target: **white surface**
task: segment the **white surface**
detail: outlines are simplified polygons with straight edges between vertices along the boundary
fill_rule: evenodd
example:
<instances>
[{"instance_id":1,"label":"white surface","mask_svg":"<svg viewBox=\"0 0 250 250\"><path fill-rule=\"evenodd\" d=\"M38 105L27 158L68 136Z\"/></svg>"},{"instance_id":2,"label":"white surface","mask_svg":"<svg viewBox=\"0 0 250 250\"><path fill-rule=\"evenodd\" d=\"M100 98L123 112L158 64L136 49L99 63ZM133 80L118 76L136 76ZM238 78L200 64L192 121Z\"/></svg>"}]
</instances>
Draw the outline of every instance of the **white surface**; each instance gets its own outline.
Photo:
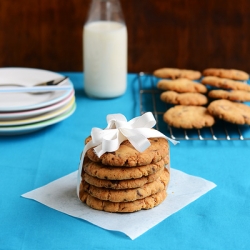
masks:
<instances>
[{"instance_id":1,"label":"white surface","mask_svg":"<svg viewBox=\"0 0 250 250\"><path fill-rule=\"evenodd\" d=\"M139 236L165 219L200 197L215 187L215 184L202 178L189 175L178 170L171 169L171 177L168 189L168 195L165 201L155 208L148 210L143 210L138 212L122 214L116 213L111 213L95 210L88 207L79 200L76 193L77 177L77 171L50 183L42 187L22 195L23 197L35 200L54 209L69 215L89 221L91 223L108 230L113 230L122 232L129 236L132 240Z\"/></svg>"},{"instance_id":2,"label":"white surface","mask_svg":"<svg viewBox=\"0 0 250 250\"><path fill-rule=\"evenodd\" d=\"M76 109L76 105L75 104L70 108L72 109L68 110L62 114L51 119L50 119L36 123L25 125L18 126L0 127L0 135L8 136L9 135L18 135L23 134L30 133L43 128L50 125L57 123L67 118L74 113L75 109Z\"/></svg>"},{"instance_id":3,"label":"white surface","mask_svg":"<svg viewBox=\"0 0 250 250\"><path fill-rule=\"evenodd\" d=\"M67 90L56 91L42 94L16 93L0 93L0 112L17 111L28 110L48 106L60 101L65 98L70 94L72 90L71 89ZM0 68L0 84L5 84L12 83L21 84L26 87L30 87L37 83L52 80L59 77L63 77L60 74L50 71L38 69L24 68ZM62 86L72 86L70 80L62 82Z\"/></svg>"},{"instance_id":4,"label":"white surface","mask_svg":"<svg viewBox=\"0 0 250 250\"><path fill-rule=\"evenodd\" d=\"M74 95L74 91L72 90L69 96L57 103L53 104L49 106L44 107L32 110L15 112L0 112L0 121L4 121L18 120L25 119L33 117L49 112L56 110L69 103Z\"/></svg>"},{"instance_id":5,"label":"white surface","mask_svg":"<svg viewBox=\"0 0 250 250\"><path fill-rule=\"evenodd\" d=\"M127 30L125 25L117 22L103 21L99 21L97 22L92 22L84 26L83 38L84 44L83 46L84 50L84 87L87 94L91 96L103 98L115 97L124 93L126 89L127 65Z\"/></svg>"}]
</instances>

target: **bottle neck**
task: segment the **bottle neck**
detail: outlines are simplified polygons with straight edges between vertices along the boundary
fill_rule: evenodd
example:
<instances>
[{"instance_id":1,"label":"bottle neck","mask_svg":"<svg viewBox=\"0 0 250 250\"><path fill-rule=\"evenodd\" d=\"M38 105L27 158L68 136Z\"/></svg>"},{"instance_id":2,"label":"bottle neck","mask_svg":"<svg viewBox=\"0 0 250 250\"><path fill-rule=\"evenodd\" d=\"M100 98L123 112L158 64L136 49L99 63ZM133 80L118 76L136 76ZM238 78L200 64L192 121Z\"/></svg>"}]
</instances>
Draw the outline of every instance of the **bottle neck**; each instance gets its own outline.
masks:
<instances>
[{"instance_id":1,"label":"bottle neck","mask_svg":"<svg viewBox=\"0 0 250 250\"><path fill-rule=\"evenodd\" d=\"M121 6L119 0L92 0L89 11L88 16L86 23L97 21L111 21L118 22L124 24L126 24L125 23Z\"/></svg>"}]
</instances>

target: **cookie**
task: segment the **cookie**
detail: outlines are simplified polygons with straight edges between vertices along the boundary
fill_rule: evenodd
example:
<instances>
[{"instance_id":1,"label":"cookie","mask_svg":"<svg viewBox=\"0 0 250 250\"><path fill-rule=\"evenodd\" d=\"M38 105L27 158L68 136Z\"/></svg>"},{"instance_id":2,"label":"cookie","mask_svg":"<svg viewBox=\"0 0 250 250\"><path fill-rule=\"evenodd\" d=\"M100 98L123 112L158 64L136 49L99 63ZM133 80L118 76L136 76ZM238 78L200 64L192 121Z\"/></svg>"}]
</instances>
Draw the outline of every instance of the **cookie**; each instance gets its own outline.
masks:
<instances>
[{"instance_id":1,"label":"cookie","mask_svg":"<svg viewBox=\"0 0 250 250\"><path fill-rule=\"evenodd\" d=\"M189 105L198 106L207 104L208 100L206 96L200 93L178 93L174 91L166 91L162 93L161 92L160 99L164 102L165 102L177 105Z\"/></svg>"},{"instance_id":2,"label":"cookie","mask_svg":"<svg viewBox=\"0 0 250 250\"><path fill-rule=\"evenodd\" d=\"M232 101L242 101L240 102L250 101L250 92L245 91L241 90L235 90L229 91L223 90L217 89L219 90L211 90L208 94L209 97L215 99L226 99Z\"/></svg>"},{"instance_id":3,"label":"cookie","mask_svg":"<svg viewBox=\"0 0 250 250\"><path fill-rule=\"evenodd\" d=\"M212 102L211 102L208 107L208 112L214 116L229 122L231 123L240 124L246 124L250 125L250 107L242 103L230 102L232 101L226 100L216 100Z\"/></svg>"},{"instance_id":4,"label":"cookie","mask_svg":"<svg viewBox=\"0 0 250 250\"><path fill-rule=\"evenodd\" d=\"M248 80L249 78L249 74L243 71L234 69L230 69L214 68L208 68L203 71L203 75L206 76L214 76L218 77L231 79L234 80Z\"/></svg>"},{"instance_id":5,"label":"cookie","mask_svg":"<svg viewBox=\"0 0 250 250\"><path fill-rule=\"evenodd\" d=\"M128 168L122 167L115 167L104 165L100 163L93 162L85 159L83 165L83 170L88 174L99 179L114 180L124 180L141 178L155 173L159 171L164 168L165 164L169 164L169 156L167 155L166 157L158 162L150 164L143 166L132 167Z\"/></svg>"},{"instance_id":6,"label":"cookie","mask_svg":"<svg viewBox=\"0 0 250 250\"><path fill-rule=\"evenodd\" d=\"M246 83L229 79L216 77L217 76L207 76L202 79L202 84L207 85L208 85L219 88L223 89L238 90L250 91L250 85L249 85Z\"/></svg>"},{"instance_id":7,"label":"cookie","mask_svg":"<svg viewBox=\"0 0 250 250\"><path fill-rule=\"evenodd\" d=\"M106 180L97 178L90 175L88 175L85 171L82 175L82 179L90 185L102 188L119 189L128 189L141 187L146 184L154 181L158 179L161 175L164 170L164 166L163 168L156 172L150 175L139 178L134 179L120 180Z\"/></svg>"},{"instance_id":8,"label":"cookie","mask_svg":"<svg viewBox=\"0 0 250 250\"><path fill-rule=\"evenodd\" d=\"M141 210L146 210L155 207L164 201L167 196L167 194L166 190L157 193L142 199L137 200L132 202L116 202L104 201L96 198L88 194L87 192L83 191L82 186L80 186L80 197L81 201L85 203L90 207L94 209L109 212L126 213L131 212L135 212Z\"/></svg>"},{"instance_id":9,"label":"cookie","mask_svg":"<svg viewBox=\"0 0 250 250\"><path fill-rule=\"evenodd\" d=\"M189 92L194 93L205 93L207 92L207 88L203 85L201 84L188 79L182 78L174 80L160 80L157 84L157 88L161 89L162 90L170 90L175 91L179 93L185 93Z\"/></svg>"},{"instance_id":10,"label":"cookie","mask_svg":"<svg viewBox=\"0 0 250 250\"><path fill-rule=\"evenodd\" d=\"M196 80L200 78L201 76L201 72L193 70L184 69L172 68L160 68L162 69L158 69L153 72L153 75L160 78L169 78L173 79L182 78L186 78L192 80Z\"/></svg>"},{"instance_id":11,"label":"cookie","mask_svg":"<svg viewBox=\"0 0 250 250\"><path fill-rule=\"evenodd\" d=\"M200 106L190 106L178 105L171 108L165 112L163 116L163 120L171 126L179 128L190 129L197 128L195 129L200 129L204 127L208 127L213 125L215 121L213 116L212 115L208 113L207 108Z\"/></svg>"},{"instance_id":12,"label":"cookie","mask_svg":"<svg viewBox=\"0 0 250 250\"><path fill-rule=\"evenodd\" d=\"M92 196L97 198L101 200L105 200L113 202L124 202L133 201L144 198L166 189L167 186L169 182L170 176L170 175L167 169L165 168L162 174L158 179L152 182L148 183L143 186L138 188L126 189L120 189L120 190L104 188L95 187L95 186L89 184L83 180L82 181L83 190Z\"/></svg>"},{"instance_id":13,"label":"cookie","mask_svg":"<svg viewBox=\"0 0 250 250\"><path fill-rule=\"evenodd\" d=\"M93 148L89 149L86 153L87 157L92 161L101 163L105 165L116 166L123 166L130 167L146 165L150 164L155 163L165 158L165 156L169 154L169 146L168 141L164 138L147 138L151 144L147 149L142 152L137 151L129 141L127 140L121 143L119 148L113 152L107 152L103 154L100 158L94 152ZM89 137L86 142L91 138Z\"/></svg>"}]
</instances>

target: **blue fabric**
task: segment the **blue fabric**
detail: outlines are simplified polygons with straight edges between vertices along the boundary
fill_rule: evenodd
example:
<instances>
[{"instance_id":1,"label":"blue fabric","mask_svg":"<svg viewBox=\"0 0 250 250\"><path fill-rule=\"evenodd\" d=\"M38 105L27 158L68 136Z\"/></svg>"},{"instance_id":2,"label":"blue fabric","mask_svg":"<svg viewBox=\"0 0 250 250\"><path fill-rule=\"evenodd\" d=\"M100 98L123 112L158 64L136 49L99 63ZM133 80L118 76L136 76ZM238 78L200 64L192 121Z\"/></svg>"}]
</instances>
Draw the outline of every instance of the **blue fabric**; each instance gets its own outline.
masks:
<instances>
[{"instance_id":1,"label":"blue fabric","mask_svg":"<svg viewBox=\"0 0 250 250\"><path fill-rule=\"evenodd\" d=\"M112 113L123 113L129 120L136 116L140 115L139 92L135 74L128 74L128 88L124 96L108 100L97 100L87 98L83 90L83 73L77 73L63 72L69 76L75 87L77 108L74 114L69 118L59 123L30 134L17 136L0 137L0 249L138 249L250 249L249 235L250 229L250 160L249 155L250 141L183 141L177 146L171 145L171 167L178 169L190 174L202 177L216 183L217 187L183 209L176 213L133 241L122 233L104 230L85 221L74 218L49 208L37 202L22 198L21 195L77 170L81 151L84 143L84 138L88 136L92 127L106 128L106 115Z\"/></svg>"}]
</instances>

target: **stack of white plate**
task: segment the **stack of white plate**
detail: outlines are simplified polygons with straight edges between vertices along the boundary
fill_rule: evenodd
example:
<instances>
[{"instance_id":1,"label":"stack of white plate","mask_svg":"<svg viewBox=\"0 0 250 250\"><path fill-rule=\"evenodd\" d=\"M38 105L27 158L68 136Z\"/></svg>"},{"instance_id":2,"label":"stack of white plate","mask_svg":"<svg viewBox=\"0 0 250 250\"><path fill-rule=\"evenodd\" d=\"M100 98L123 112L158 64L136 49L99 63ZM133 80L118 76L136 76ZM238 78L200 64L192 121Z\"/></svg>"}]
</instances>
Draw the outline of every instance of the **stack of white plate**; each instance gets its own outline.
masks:
<instances>
[{"instance_id":1,"label":"stack of white plate","mask_svg":"<svg viewBox=\"0 0 250 250\"><path fill-rule=\"evenodd\" d=\"M39 69L21 68L0 68L0 135L12 135L32 132L45 127L59 122L67 118L74 112L76 107L75 102L74 90L73 85L69 79L63 81L60 87L62 86L63 90L54 90L50 92L35 93L27 92L3 92L3 85L6 86L13 84L19 84L25 87L32 87L34 84L48 81L62 77L62 75L54 72Z\"/></svg>"}]
</instances>

